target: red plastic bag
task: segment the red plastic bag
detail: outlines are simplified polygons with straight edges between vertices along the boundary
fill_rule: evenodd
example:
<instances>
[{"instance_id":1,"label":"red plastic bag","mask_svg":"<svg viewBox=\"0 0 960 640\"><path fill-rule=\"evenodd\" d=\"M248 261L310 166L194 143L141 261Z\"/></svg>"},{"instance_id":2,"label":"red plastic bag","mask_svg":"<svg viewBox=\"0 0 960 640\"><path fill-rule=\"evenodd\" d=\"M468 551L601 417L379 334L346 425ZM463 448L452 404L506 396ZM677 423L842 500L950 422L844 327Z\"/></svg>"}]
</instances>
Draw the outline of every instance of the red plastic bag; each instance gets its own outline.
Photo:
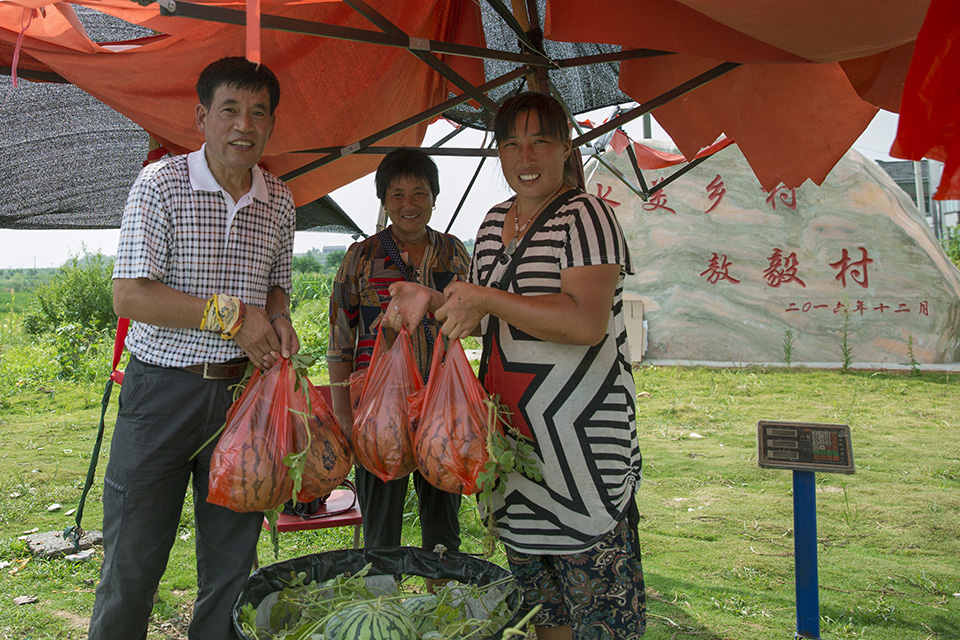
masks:
<instances>
[{"instance_id":1,"label":"red plastic bag","mask_svg":"<svg viewBox=\"0 0 960 640\"><path fill-rule=\"evenodd\" d=\"M327 402L319 390L304 377L304 383L308 389L312 419L307 422L310 434L309 446L302 477L301 489L297 496L298 502L310 502L315 499L329 494L348 476L353 464L353 455L350 444ZM305 429L298 428L295 433L294 443L296 452L303 451L308 445Z\"/></svg>"},{"instance_id":2,"label":"red plastic bag","mask_svg":"<svg viewBox=\"0 0 960 640\"><path fill-rule=\"evenodd\" d=\"M352 415L356 415L358 410L369 367L352 372L348 379L351 410Z\"/></svg>"},{"instance_id":3,"label":"red plastic bag","mask_svg":"<svg viewBox=\"0 0 960 640\"><path fill-rule=\"evenodd\" d=\"M273 509L292 497L293 482L283 461L285 456L295 451L294 434L294 421L304 422L304 417L290 411L291 407L305 409L302 395L298 402L295 390L295 373L289 360L282 358L263 374L260 370L254 371L241 396L228 410L225 427L212 455L207 501L240 512L252 512Z\"/></svg>"},{"instance_id":4,"label":"red plastic bag","mask_svg":"<svg viewBox=\"0 0 960 640\"><path fill-rule=\"evenodd\" d=\"M401 331L391 348L387 351L382 327L378 334L357 410L354 415L353 436L354 451L358 462L385 482L406 476L417 468L409 433L411 427L407 397L424 386L413 355L410 333L405 329Z\"/></svg>"},{"instance_id":5,"label":"red plastic bag","mask_svg":"<svg viewBox=\"0 0 960 640\"><path fill-rule=\"evenodd\" d=\"M429 378L423 395L420 422L414 433L414 448L419 470L426 480L441 490L468 495L478 493L477 480L489 458L486 445L488 430L488 410L485 401L487 394L474 373L459 340L452 341L444 356L442 340L436 340Z\"/></svg>"}]
</instances>

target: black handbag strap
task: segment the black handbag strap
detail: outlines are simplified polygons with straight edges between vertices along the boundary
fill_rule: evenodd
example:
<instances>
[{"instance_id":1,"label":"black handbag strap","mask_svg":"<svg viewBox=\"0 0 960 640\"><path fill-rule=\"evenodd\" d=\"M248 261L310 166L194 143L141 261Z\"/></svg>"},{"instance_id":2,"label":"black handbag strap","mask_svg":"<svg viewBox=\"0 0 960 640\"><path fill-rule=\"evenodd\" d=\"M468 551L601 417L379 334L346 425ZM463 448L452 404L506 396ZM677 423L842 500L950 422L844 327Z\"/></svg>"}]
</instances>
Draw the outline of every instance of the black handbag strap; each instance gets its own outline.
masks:
<instances>
[{"instance_id":1,"label":"black handbag strap","mask_svg":"<svg viewBox=\"0 0 960 640\"><path fill-rule=\"evenodd\" d=\"M524 236L520 238L512 252L507 254L508 245L504 245L496 254L494 260L503 263L510 262L495 283L490 282L493 271L492 267L487 277L481 285L506 290L513 281L520 258L534 235L541 228L565 205L574 197L583 193L577 189L571 189L556 197L533 222Z\"/></svg>"},{"instance_id":2,"label":"black handbag strap","mask_svg":"<svg viewBox=\"0 0 960 640\"><path fill-rule=\"evenodd\" d=\"M522 255L529 243L529 239L540 229L565 205L574 197L583 193L578 189L570 189L553 200L532 223L528 231L519 241L511 253L507 254L507 245L503 246L493 259L502 263L509 263L496 282L491 283L493 267L481 285L507 290L514 279ZM493 322L489 331L485 332L482 338L482 354L478 374L481 383L485 382L488 360L492 351L494 341L499 342L499 322Z\"/></svg>"},{"instance_id":3,"label":"black handbag strap","mask_svg":"<svg viewBox=\"0 0 960 640\"><path fill-rule=\"evenodd\" d=\"M410 282L417 282L408 269L400 254L400 252L393 239L389 228L386 228L376 234L381 244L389 257L399 270L405 281ZM426 338L428 345L428 353L432 353L434 345L434 337L432 333L428 322L426 316L421 319L421 323L425 331Z\"/></svg>"}]
</instances>

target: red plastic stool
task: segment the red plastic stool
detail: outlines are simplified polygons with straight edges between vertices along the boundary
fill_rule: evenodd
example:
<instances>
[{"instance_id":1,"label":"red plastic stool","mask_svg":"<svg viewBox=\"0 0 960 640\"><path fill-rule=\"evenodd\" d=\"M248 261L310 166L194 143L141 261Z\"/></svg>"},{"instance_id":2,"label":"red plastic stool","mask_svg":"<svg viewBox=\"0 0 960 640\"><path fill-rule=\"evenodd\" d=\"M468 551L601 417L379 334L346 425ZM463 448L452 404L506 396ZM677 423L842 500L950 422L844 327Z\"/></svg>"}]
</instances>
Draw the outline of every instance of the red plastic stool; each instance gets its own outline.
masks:
<instances>
[{"instance_id":1,"label":"red plastic stool","mask_svg":"<svg viewBox=\"0 0 960 640\"><path fill-rule=\"evenodd\" d=\"M277 528L279 532L311 530L354 525L354 548L359 548L361 532L362 516L353 491L349 489L335 489L312 517L304 517L297 515L281 513L278 518ZM265 517L263 527L269 531L269 525ZM328 512L332 515L322 515Z\"/></svg>"}]
</instances>

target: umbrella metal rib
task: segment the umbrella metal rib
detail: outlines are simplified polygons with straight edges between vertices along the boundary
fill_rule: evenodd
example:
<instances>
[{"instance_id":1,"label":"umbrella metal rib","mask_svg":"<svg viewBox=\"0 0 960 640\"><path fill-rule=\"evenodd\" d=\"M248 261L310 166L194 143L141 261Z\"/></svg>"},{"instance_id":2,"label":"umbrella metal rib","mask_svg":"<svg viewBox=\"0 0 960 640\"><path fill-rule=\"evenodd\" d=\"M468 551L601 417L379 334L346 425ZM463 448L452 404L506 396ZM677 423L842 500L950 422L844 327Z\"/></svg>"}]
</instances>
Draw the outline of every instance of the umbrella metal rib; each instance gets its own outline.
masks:
<instances>
[{"instance_id":1,"label":"umbrella metal rib","mask_svg":"<svg viewBox=\"0 0 960 640\"><path fill-rule=\"evenodd\" d=\"M261 19L261 29L265 29L400 48L411 49L411 37L404 33L387 33L272 15L262 14ZM550 66L552 62L541 56L503 51L433 40L416 40L436 53L484 59L499 60L534 66ZM161 15L183 17L241 26L246 26L246 12L242 10L206 5L190 2L171 2L172 8L168 8L161 2Z\"/></svg>"},{"instance_id":2,"label":"umbrella metal rib","mask_svg":"<svg viewBox=\"0 0 960 640\"><path fill-rule=\"evenodd\" d=\"M349 154L358 152L376 142L416 124L435 117L455 106L470 100L470 96L464 94L450 99L363 139L347 147L337 148L328 155L281 176L282 180L286 181L291 180ZM513 80L524 74L524 68L518 68L477 88L482 91L486 92ZM316 153L316 151L307 150L303 152Z\"/></svg>"}]
</instances>

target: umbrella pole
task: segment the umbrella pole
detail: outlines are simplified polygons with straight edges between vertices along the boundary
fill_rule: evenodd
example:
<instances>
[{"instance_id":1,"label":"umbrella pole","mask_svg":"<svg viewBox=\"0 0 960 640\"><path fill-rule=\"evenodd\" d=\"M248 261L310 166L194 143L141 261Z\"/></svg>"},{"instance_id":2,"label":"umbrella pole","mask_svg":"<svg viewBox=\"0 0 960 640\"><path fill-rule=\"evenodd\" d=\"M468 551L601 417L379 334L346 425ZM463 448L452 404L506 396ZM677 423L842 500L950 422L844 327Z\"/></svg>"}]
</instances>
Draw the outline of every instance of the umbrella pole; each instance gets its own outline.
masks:
<instances>
[{"instance_id":1,"label":"umbrella pole","mask_svg":"<svg viewBox=\"0 0 960 640\"><path fill-rule=\"evenodd\" d=\"M512 8L514 16L537 49L536 53L543 55L543 34L539 27L539 19L535 0L511 0ZM547 71L545 67L530 68L526 74L527 83L530 90L542 93L549 93L549 85ZM526 45L521 41L521 48L526 49ZM531 23L536 26L531 29Z\"/></svg>"}]
</instances>

